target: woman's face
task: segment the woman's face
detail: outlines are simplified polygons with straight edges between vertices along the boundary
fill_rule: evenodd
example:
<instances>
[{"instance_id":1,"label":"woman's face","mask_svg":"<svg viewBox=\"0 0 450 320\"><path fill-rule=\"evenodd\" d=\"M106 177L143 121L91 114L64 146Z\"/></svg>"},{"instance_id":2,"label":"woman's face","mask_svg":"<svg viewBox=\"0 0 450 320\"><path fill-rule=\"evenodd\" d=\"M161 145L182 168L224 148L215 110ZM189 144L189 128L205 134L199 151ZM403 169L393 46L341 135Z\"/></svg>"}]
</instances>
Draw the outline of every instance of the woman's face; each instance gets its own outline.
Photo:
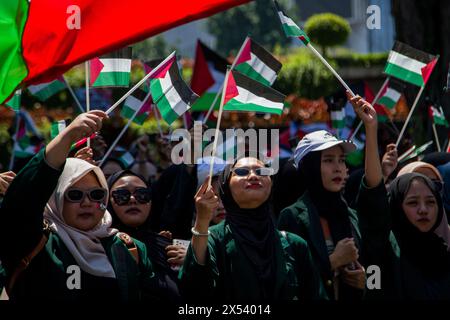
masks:
<instances>
[{"instance_id":1,"label":"woman's face","mask_svg":"<svg viewBox=\"0 0 450 320\"><path fill-rule=\"evenodd\" d=\"M93 201L85 194L81 202L71 202L64 198L63 212L62 212L64 220L66 224L77 229L84 231L90 230L97 226L103 217L104 213L100 206L101 202L97 202ZM69 190L78 189L84 192L97 188L102 188L95 174L90 172L66 190L66 194Z\"/></svg>"},{"instance_id":2,"label":"woman's face","mask_svg":"<svg viewBox=\"0 0 450 320\"><path fill-rule=\"evenodd\" d=\"M238 161L234 167L235 168L239 168L243 167L252 169L248 176L239 176L234 173L232 173L230 181L230 188L233 198L240 208L257 208L269 198L272 184L270 176L257 176L254 169L266 167L262 162L254 158L243 158Z\"/></svg>"},{"instance_id":3,"label":"woman's face","mask_svg":"<svg viewBox=\"0 0 450 320\"><path fill-rule=\"evenodd\" d=\"M334 146L334 147L321 151L321 175L323 187L328 191L333 192L340 192L344 188L347 177L347 170L345 162L345 154L340 146Z\"/></svg>"},{"instance_id":4,"label":"woman's face","mask_svg":"<svg viewBox=\"0 0 450 320\"><path fill-rule=\"evenodd\" d=\"M438 214L438 206L435 197L427 185L420 179L414 179L411 183L410 187L402 203L402 207L409 221L418 229L422 232L428 232L435 225Z\"/></svg>"},{"instance_id":5,"label":"woman's face","mask_svg":"<svg viewBox=\"0 0 450 320\"><path fill-rule=\"evenodd\" d=\"M114 211L123 224L130 227L138 227L145 223L145 222L149 216L151 208L151 201L143 203L137 201L134 195L135 191L141 189L147 189L146 184L142 180L135 176L123 176L115 182L111 188L111 196L116 191L121 191L125 190L131 193L131 195L128 202L120 206L116 201L113 196L109 197Z\"/></svg>"}]
</instances>

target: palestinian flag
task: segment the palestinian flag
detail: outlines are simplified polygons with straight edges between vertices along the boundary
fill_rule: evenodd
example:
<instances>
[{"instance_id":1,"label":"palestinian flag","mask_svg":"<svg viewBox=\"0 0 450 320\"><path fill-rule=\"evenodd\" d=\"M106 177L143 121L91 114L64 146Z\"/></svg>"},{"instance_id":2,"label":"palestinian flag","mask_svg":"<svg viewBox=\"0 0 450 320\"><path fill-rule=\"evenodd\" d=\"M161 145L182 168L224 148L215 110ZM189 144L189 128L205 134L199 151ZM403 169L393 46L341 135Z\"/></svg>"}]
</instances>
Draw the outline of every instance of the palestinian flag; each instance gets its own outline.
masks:
<instances>
[{"instance_id":1,"label":"palestinian flag","mask_svg":"<svg viewBox=\"0 0 450 320\"><path fill-rule=\"evenodd\" d=\"M149 116L152 106L152 100L148 90L146 91L139 88L135 91L126 99L122 108L121 114L124 118L131 119L137 110L140 110L132 121L140 125L142 125Z\"/></svg>"},{"instance_id":2,"label":"palestinian flag","mask_svg":"<svg viewBox=\"0 0 450 320\"><path fill-rule=\"evenodd\" d=\"M384 72L389 75L417 86L424 86L428 80L431 73L437 61L435 56L411 47L403 43L396 41L393 48L390 52Z\"/></svg>"},{"instance_id":3,"label":"palestinian flag","mask_svg":"<svg viewBox=\"0 0 450 320\"><path fill-rule=\"evenodd\" d=\"M56 121L51 124L51 129L50 131L51 139L53 139L67 127L68 123L66 120L58 120L60 121Z\"/></svg>"},{"instance_id":4,"label":"palestinian flag","mask_svg":"<svg viewBox=\"0 0 450 320\"><path fill-rule=\"evenodd\" d=\"M10 107L15 111L19 111L21 104L21 89L17 90L16 90L15 94L4 104L9 107Z\"/></svg>"},{"instance_id":5,"label":"palestinian flag","mask_svg":"<svg viewBox=\"0 0 450 320\"><path fill-rule=\"evenodd\" d=\"M205 111L209 109L216 95L220 90L225 78L225 74L227 69L228 61L202 43L200 40L197 44L195 60L191 83L191 89L201 97L192 105L192 111ZM214 109L219 109L220 99L217 99Z\"/></svg>"},{"instance_id":6,"label":"palestinian flag","mask_svg":"<svg viewBox=\"0 0 450 320\"><path fill-rule=\"evenodd\" d=\"M17 130L15 138L16 140L14 146L14 153L15 157L20 158L27 158L36 154L40 149L42 145L39 139L41 135L37 135L35 130L34 123L30 125L31 118L28 113L24 111L20 111L17 115L19 117Z\"/></svg>"},{"instance_id":7,"label":"palestinian flag","mask_svg":"<svg viewBox=\"0 0 450 320\"><path fill-rule=\"evenodd\" d=\"M126 151L118 157L117 160L121 162L125 168L129 168L134 162L135 160L133 156L127 151Z\"/></svg>"},{"instance_id":8,"label":"palestinian flag","mask_svg":"<svg viewBox=\"0 0 450 320\"><path fill-rule=\"evenodd\" d=\"M386 87L384 88L380 98L377 102L378 103L385 106L389 109L393 109L397 103L401 96L402 92L401 88L393 82L390 81Z\"/></svg>"},{"instance_id":9,"label":"palestinian flag","mask_svg":"<svg viewBox=\"0 0 450 320\"><path fill-rule=\"evenodd\" d=\"M243 46L239 55L233 69L267 86L271 86L276 79L282 65L273 55L250 38L248 36L244 42Z\"/></svg>"},{"instance_id":10,"label":"palestinian flag","mask_svg":"<svg viewBox=\"0 0 450 320\"><path fill-rule=\"evenodd\" d=\"M14 149L14 153L16 158L26 158L34 156L41 149L42 145L43 144L35 142L30 136L26 135L19 139L18 139L15 145Z\"/></svg>"},{"instance_id":11,"label":"palestinian flag","mask_svg":"<svg viewBox=\"0 0 450 320\"><path fill-rule=\"evenodd\" d=\"M158 108L164 120L169 124L173 123L175 120L186 112L198 97L187 85L182 78L177 64L175 52L173 52L167 61L162 63L156 67L157 71L151 78L150 87L153 102Z\"/></svg>"},{"instance_id":12,"label":"palestinian flag","mask_svg":"<svg viewBox=\"0 0 450 320\"><path fill-rule=\"evenodd\" d=\"M4 102L23 82L27 85L51 81L79 63L143 40L179 25L203 18L250 1L251 0L211 0L181 1L175 0L163 1L133 0L132 5L122 0L111 0L107 2L95 0L74 1L70 0L0 0L0 28L1 32L0 53L2 60L0 67L0 103Z\"/></svg>"},{"instance_id":13,"label":"palestinian flag","mask_svg":"<svg viewBox=\"0 0 450 320\"><path fill-rule=\"evenodd\" d=\"M256 112L261 113L272 113L281 115L284 105L284 100L285 96L277 91L254 80L248 77L243 75L237 71L231 70L229 73L228 80L226 86L225 96L223 110L230 111Z\"/></svg>"},{"instance_id":14,"label":"palestinian flag","mask_svg":"<svg viewBox=\"0 0 450 320\"><path fill-rule=\"evenodd\" d=\"M284 32L287 37L295 37L300 39L304 44L304 45L308 45L310 41L309 37L306 34L298 25L281 10L279 5L277 1L274 0L275 7L277 11L279 17L282 24L282 27Z\"/></svg>"},{"instance_id":15,"label":"palestinian flag","mask_svg":"<svg viewBox=\"0 0 450 320\"><path fill-rule=\"evenodd\" d=\"M430 106L429 109L429 115L435 125L441 125L447 127L449 127L449 124L444 115L442 108L440 108L440 110L432 106Z\"/></svg>"},{"instance_id":16,"label":"palestinian flag","mask_svg":"<svg viewBox=\"0 0 450 320\"><path fill-rule=\"evenodd\" d=\"M33 95L37 97L40 101L45 101L57 93L65 89L66 87L65 81L62 77L58 77L58 78L50 82L43 83L35 85L31 85L28 87L28 91Z\"/></svg>"},{"instance_id":17,"label":"palestinian flag","mask_svg":"<svg viewBox=\"0 0 450 320\"><path fill-rule=\"evenodd\" d=\"M345 109L338 104L336 103L332 103L331 105L330 112L330 116L332 128L338 129L340 128L344 128L345 126Z\"/></svg>"},{"instance_id":18,"label":"palestinian flag","mask_svg":"<svg viewBox=\"0 0 450 320\"><path fill-rule=\"evenodd\" d=\"M375 110L377 113L377 121L379 122L383 122L383 123L388 121L390 117L389 114L385 108L381 105L377 103L373 106Z\"/></svg>"},{"instance_id":19,"label":"palestinian flag","mask_svg":"<svg viewBox=\"0 0 450 320\"><path fill-rule=\"evenodd\" d=\"M96 58L90 61L90 85L93 87L128 87L130 79L132 55L132 47L128 47L117 51L104 55L99 58Z\"/></svg>"}]
</instances>

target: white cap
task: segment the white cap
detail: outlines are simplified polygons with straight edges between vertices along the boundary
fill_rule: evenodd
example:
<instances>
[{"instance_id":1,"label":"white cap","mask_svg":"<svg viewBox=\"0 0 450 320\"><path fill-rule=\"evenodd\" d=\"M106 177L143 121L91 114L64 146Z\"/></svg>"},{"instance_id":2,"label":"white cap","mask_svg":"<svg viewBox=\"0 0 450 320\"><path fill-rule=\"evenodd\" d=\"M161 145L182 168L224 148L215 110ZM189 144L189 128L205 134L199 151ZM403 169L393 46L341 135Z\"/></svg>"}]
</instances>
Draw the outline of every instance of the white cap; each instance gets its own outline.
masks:
<instances>
[{"instance_id":1,"label":"white cap","mask_svg":"<svg viewBox=\"0 0 450 320\"><path fill-rule=\"evenodd\" d=\"M298 168L300 162L309 152L325 150L340 144L344 150L346 154L356 150L356 146L353 142L345 140L339 140L330 133L324 130L319 130L305 135L302 139L298 144L294 152L294 161L297 168Z\"/></svg>"}]
</instances>

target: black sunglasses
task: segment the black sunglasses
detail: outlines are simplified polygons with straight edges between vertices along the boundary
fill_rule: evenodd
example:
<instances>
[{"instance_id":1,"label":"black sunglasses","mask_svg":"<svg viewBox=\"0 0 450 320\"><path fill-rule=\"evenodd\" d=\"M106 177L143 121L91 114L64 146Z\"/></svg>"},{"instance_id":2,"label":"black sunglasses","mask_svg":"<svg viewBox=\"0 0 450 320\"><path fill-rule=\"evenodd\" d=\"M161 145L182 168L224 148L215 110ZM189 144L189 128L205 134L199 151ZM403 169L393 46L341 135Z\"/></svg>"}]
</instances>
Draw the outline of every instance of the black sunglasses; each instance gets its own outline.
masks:
<instances>
[{"instance_id":1,"label":"black sunglasses","mask_svg":"<svg viewBox=\"0 0 450 320\"><path fill-rule=\"evenodd\" d=\"M84 199L87 195L90 200L94 202L102 202L106 199L107 191L106 189L102 188L94 188L87 190L83 190L75 188L71 188L65 192L65 199L70 202L76 203L80 203L84 201Z\"/></svg>"},{"instance_id":2,"label":"black sunglasses","mask_svg":"<svg viewBox=\"0 0 450 320\"><path fill-rule=\"evenodd\" d=\"M120 206L125 205L130 201L132 194L135 200L141 204L145 204L150 202L151 200L151 189L149 188L136 188L134 192L132 193L129 190L125 189L117 189L113 191L112 191L111 195L114 200L116 204Z\"/></svg>"},{"instance_id":3,"label":"black sunglasses","mask_svg":"<svg viewBox=\"0 0 450 320\"><path fill-rule=\"evenodd\" d=\"M273 175L273 169L271 168L263 167L257 168L240 167L236 168L233 168L231 171L236 175L241 177L245 177L249 175L252 170L257 176L269 176Z\"/></svg>"}]
</instances>

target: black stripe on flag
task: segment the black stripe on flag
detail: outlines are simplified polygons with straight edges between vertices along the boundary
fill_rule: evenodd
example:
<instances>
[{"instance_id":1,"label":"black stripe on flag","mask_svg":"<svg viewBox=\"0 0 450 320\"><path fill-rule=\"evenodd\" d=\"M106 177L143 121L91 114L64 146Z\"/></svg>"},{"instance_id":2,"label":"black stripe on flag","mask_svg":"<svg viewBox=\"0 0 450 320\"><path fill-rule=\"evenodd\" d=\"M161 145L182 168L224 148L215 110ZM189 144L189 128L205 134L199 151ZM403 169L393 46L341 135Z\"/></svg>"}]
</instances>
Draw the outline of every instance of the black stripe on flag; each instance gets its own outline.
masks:
<instances>
[{"instance_id":1,"label":"black stripe on flag","mask_svg":"<svg viewBox=\"0 0 450 320\"><path fill-rule=\"evenodd\" d=\"M184 102L190 105L192 105L196 100L199 96L193 92L190 88L184 81L181 77L179 69L176 61L174 61L168 72L170 76L172 84Z\"/></svg>"},{"instance_id":2,"label":"black stripe on flag","mask_svg":"<svg viewBox=\"0 0 450 320\"><path fill-rule=\"evenodd\" d=\"M215 69L220 72L225 74L227 70L228 61L224 58L209 48L204 44L200 41L199 42L200 46L203 52L205 58L208 62L213 64Z\"/></svg>"},{"instance_id":3,"label":"black stripe on flag","mask_svg":"<svg viewBox=\"0 0 450 320\"><path fill-rule=\"evenodd\" d=\"M391 88L401 93L405 92L406 86L404 83L404 82L399 81L394 78L391 77L388 84L388 88Z\"/></svg>"},{"instance_id":4,"label":"black stripe on flag","mask_svg":"<svg viewBox=\"0 0 450 320\"><path fill-rule=\"evenodd\" d=\"M264 85L259 82L252 79L244 75L237 71L231 70L232 74L237 86L245 89L251 92L257 96L262 97L268 100L283 103L286 96L281 93L270 87Z\"/></svg>"},{"instance_id":5,"label":"black stripe on flag","mask_svg":"<svg viewBox=\"0 0 450 320\"><path fill-rule=\"evenodd\" d=\"M416 49L404 43L397 41L396 41L392 50L393 51L400 53L408 57L412 58L421 62L427 64L433 60L436 57L432 55L423 51Z\"/></svg>"},{"instance_id":6,"label":"black stripe on flag","mask_svg":"<svg viewBox=\"0 0 450 320\"><path fill-rule=\"evenodd\" d=\"M278 73L282 66L282 64L272 56L272 54L256 42L255 41L251 39L251 49L254 54L263 62L273 70L277 73Z\"/></svg>"},{"instance_id":7,"label":"black stripe on flag","mask_svg":"<svg viewBox=\"0 0 450 320\"><path fill-rule=\"evenodd\" d=\"M111 52L101 56L100 59L104 58L119 59L132 59L132 47L126 47L119 50Z\"/></svg>"},{"instance_id":8,"label":"black stripe on flag","mask_svg":"<svg viewBox=\"0 0 450 320\"><path fill-rule=\"evenodd\" d=\"M133 96L137 99L141 101L143 101L147 95L147 94L148 93L143 90L139 88L133 92L132 95Z\"/></svg>"}]
</instances>

